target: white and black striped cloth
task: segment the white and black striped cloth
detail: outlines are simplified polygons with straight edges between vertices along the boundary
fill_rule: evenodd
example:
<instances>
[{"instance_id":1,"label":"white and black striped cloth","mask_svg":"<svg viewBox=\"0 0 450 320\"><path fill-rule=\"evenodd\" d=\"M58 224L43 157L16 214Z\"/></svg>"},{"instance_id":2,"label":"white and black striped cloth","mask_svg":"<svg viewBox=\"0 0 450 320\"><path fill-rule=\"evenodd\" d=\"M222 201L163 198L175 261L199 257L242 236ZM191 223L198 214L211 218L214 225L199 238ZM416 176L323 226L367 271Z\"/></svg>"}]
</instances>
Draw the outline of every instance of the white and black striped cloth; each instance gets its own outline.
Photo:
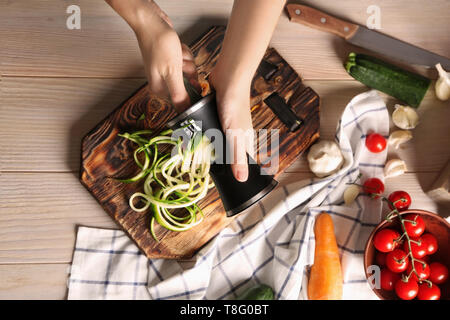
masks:
<instances>
[{"instance_id":1,"label":"white and black striped cloth","mask_svg":"<svg viewBox=\"0 0 450 320\"><path fill-rule=\"evenodd\" d=\"M335 137L345 157L345 163L342 169L334 175L321 179L312 179L278 187L264 199L240 216L197 253L191 262L146 258L122 231L83 227L79 227L69 282L68 299L233 299L249 287L263 282L273 288L277 299L307 299L306 290L308 266L313 263L315 242L313 228L315 216L324 210L333 217L344 276L344 299L377 299L367 283L363 268L363 256L365 243L374 226L382 219L382 203L361 194L351 206L344 206L343 194L348 182L354 181L361 172L361 182L370 177L383 178L383 169L386 158L386 151L378 154L370 153L365 146L365 135L371 132L377 132L387 137L389 129L389 116L385 103L376 91L369 91L354 97L345 109L339 122Z\"/></svg>"}]
</instances>

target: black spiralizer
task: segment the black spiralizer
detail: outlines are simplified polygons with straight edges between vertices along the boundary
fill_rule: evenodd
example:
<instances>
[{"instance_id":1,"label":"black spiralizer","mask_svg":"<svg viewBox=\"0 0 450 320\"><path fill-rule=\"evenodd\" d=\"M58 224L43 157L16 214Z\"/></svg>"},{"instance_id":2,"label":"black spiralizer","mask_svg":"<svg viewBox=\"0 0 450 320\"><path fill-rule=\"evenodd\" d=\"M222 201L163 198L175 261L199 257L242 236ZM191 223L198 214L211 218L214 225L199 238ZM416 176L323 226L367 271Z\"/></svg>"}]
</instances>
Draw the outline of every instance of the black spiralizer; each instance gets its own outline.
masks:
<instances>
[{"instance_id":1,"label":"black spiralizer","mask_svg":"<svg viewBox=\"0 0 450 320\"><path fill-rule=\"evenodd\" d=\"M218 191L227 215L229 217L236 215L260 200L276 187L275 186L279 183L261 167L247 154L249 174L247 181L241 182L235 179L231 169L231 165L224 161L214 161L211 165L210 174ZM204 97L199 96L189 85L185 85L191 98L191 102L195 101L192 106L168 122L167 126L179 134L189 139L193 137L194 133L200 131L212 141L216 137L210 136L208 132L220 132L224 141L222 153L223 157L222 160L227 159L227 155L229 151L229 145L225 138L219 119L217 111L216 98L214 92Z\"/></svg>"}]
</instances>

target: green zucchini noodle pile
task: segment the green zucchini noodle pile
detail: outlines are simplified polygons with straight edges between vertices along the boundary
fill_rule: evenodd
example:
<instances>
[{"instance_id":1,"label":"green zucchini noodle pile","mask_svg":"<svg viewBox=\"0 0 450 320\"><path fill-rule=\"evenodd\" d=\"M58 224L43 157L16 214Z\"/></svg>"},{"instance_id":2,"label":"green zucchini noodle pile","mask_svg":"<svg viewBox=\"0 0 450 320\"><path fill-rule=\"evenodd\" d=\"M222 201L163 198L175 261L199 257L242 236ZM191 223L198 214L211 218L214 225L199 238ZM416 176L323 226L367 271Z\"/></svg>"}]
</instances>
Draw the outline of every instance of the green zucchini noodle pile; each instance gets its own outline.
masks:
<instances>
[{"instance_id":1,"label":"green zucchini noodle pile","mask_svg":"<svg viewBox=\"0 0 450 320\"><path fill-rule=\"evenodd\" d=\"M153 237L158 241L154 229L155 221L163 227L169 230L178 232L185 231L199 224L204 218L203 212L196 203L205 197L209 189L214 186L209 174L211 161L214 155L212 145L207 137L197 131L187 143L183 143L181 137L176 139L171 136L173 130L169 129L150 139L144 137L151 134L151 130L143 130L132 133L119 134L119 136L134 142L137 146L133 155L136 165L140 168L140 172L132 178L118 181L126 183L136 182L145 178L143 186L143 192L136 192L129 198L129 205L135 212L142 212L150 209L153 213L150 225L150 230ZM167 153L158 151L165 145L172 145L172 151ZM183 209L184 215L180 216L179 210L174 214L175 209ZM134 203L144 203L142 207L137 207Z\"/></svg>"}]
</instances>

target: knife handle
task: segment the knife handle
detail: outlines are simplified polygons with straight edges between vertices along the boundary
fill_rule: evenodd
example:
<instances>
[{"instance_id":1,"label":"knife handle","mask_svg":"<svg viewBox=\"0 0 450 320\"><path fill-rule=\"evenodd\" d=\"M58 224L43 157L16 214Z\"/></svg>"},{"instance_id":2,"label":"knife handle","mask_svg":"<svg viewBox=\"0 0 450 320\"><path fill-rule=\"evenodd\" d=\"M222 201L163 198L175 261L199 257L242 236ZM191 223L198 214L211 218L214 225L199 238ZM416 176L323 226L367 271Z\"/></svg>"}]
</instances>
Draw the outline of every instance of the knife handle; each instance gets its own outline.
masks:
<instances>
[{"instance_id":1,"label":"knife handle","mask_svg":"<svg viewBox=\"0 0 450 320\"><path fill-rule=\"evenodd\" d=\"M359 27L358 25L342 20L324 13L318 10L304 5L294 4L290 4L286 6L288 14L290 21L298 23L327 32L332 33L341 37L347 39L353 36Z\"/></svg>"}]
</instances>

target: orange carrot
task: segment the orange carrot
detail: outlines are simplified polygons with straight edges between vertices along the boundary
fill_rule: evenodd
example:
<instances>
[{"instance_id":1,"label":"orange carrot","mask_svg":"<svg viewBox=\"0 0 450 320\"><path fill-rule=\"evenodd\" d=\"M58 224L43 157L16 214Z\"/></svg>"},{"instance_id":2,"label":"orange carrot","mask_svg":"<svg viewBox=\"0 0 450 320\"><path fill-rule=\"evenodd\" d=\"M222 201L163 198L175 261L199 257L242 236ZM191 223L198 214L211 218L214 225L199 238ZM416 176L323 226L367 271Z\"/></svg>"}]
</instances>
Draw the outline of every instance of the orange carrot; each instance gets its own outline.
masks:
<instances>
[{"instance_id":1,"label":"orange carrot","mask_svg":"<svg viewBox=\"0 0 450 320\"><path fill-rule=\"evenodd\" d=\"M314 263L311 269L308 287L308 296L310 300L338 300L342 299L342 295L343 279L338 249L334 232L333 222L329 214L325 213L321 213L316 219L314 227L315 239L315 252Z\"/></svg>"}]
</instances>

